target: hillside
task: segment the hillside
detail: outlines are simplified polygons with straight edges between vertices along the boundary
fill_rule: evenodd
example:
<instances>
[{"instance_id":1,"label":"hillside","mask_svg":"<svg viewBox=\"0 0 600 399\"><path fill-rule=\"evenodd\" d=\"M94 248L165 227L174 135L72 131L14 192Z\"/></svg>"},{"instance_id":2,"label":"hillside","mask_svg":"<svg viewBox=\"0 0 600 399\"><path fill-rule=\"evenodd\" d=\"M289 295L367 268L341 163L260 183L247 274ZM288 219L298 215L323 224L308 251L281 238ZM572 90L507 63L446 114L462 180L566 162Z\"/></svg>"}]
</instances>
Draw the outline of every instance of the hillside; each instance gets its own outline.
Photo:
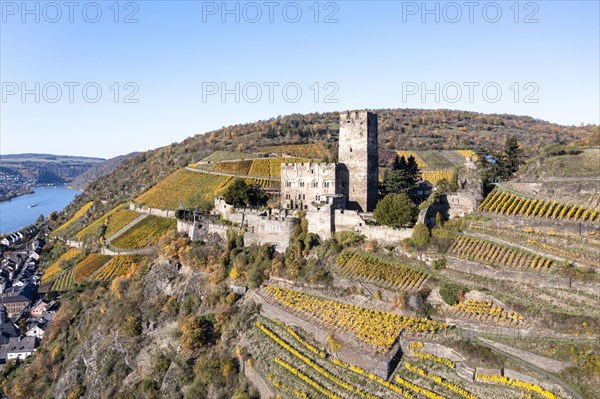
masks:
<instances>
[{"instance_id":1,"label":"hillside","mask_svg":"<svg viewBox=\"0 0 600 399\"><path fill-rule=\"evenodd\" d=\"M92 167L75 177L71 183L71 186L76 189L83 190L88 184L97 179L108 174L121 164L124 160L129 159L137 155L137 151L129 154L115 157L96 164Z\"/></svg>"},{"instance_id":2,"label":"hillside","mask_svg":"<svg viewBox=\"0 0 600 399\"><path fill-rule=\"evenodd\" d=\"M590 134L574 128L563 128L571 143L564 145L533 142L523 129L526 152L534 154L514 178L500 183L465 214L449 220L438 212L434 225L392 229L349 209L336 209L330 218L342 220L333 233L319 233L328 223L314 224L324 202L295 214L286 209L237 210L222 202L215 207L219 215L193 214L182 211L207 204L234 184L237 176L271 190L278 187L282 163L291 160L334 160L337 134L336 114L291 117L224 129L125 159L109 173L92 182L64 214L49 219L54 228L42 255L41 291L61 304L39 350L22 365L10 363L2 372L0 391L12 398L99 398L256 399L260 398L309 399L473 399L506 398L586 399L598 397L600 310L597 255L600 250L599 183L586 163L595 159L598 148L583 146ZM433 149L433 142L416 148L382 148L382 165L390 155L413 156L425 173L438 174L463 164L476 147ZM454 194L461 200L460 192L432 195L424 203L434 211ZM504 136L472 134L483 145L503 142ZM466 173L481 183L475 164ZM549 126L541 122L530 129L544 129ZM282 249L276 239L288 239ZM322 122L323 131L310 130ZM288 132L277 141L278 130Z\"/></svg>"},{"instance_id":3,"label":"hillside","mask_svg":"<svg viewBox=\"0 0 600 399\"><path fill-rule=\"evenodd\" d=\"M125 160L114 170L91 183L83 194L67 211L72 212L91 198L108 200L113 205L133 198L177 169L199 161L216 151L227 151L256 152L259 148L277 145L316 142L324 143L335 157L337 151L338 113L316 113L307 115L294 114L246 124L236 125L188 138L181 142L157 149L137 154ZM590 138L593 130L592 126L578 127L562 126L524 116L487 114L462 111L435 110L393 109L389 110L372 110L379 114L379 145L381 150L411 150L453 149L460 150L481 145L500 146L508 133L517 135L519 141L528 154L532 154L547 144L557 140L567 142Z\"/></svg>"},{"instance_id":4,"label":"hillside","mask_svg":"<svg viewBox=\"0 0 600 399\"><path fill-rule=\"evenodd\" d=\"M79 176L104 162L104 159L84 157L44 154L34 154L27 153L23 154L6 154L0 155L0 199L8 199L29 192L31 187L38 185L55 184L71 184Z\"/></svg>"}]
</instances>

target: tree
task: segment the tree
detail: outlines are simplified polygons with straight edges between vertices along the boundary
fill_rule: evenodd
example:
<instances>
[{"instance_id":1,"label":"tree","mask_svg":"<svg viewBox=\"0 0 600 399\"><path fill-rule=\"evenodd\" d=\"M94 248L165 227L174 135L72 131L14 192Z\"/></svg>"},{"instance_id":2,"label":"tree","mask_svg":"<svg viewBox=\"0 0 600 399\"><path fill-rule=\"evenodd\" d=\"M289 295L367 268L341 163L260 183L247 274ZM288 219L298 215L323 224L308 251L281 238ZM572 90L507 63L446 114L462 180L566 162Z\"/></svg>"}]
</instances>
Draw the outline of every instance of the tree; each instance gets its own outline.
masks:
<instances>
[{"instance_id":1,"label":"tree","mask_svg":"<svg viewBox=\"0 0 600 399\"><path fill-rule=\"evenodd\" d=\"M503 177L508 178L517 171L522 162L522 151L519 146L517 138L515 135L507 135L506 138L502 156L503 169L505 176Z\"/></svg>"},{"instance_id":2,"label":"tree","mask_svg":"<svg viewBox=\"0 0 600 399\"><path fill-rule=\"evenodd\" d=\"M384 172L384 176L382 184L382 191L384 196L391 194L407 193L414 185L414 182L411 181L406 171L401 169L397 170L391 169L393 170L387 170Z\"/></svg>"},{"instance_id":3,"label":"tree","mask_svg":"<svg viewBox=\"0 0 600 399\"><path fill-rule=\"evenodd\" d=\"M417 223L413 231L411 238L411 244L419 249L423 249L428 245L429 239L431 235L429 230L427 226L423 223Z\"/></svg>"},{"instance_id":4,"label":"tree","mask_svg":"<svg viewBox=\"0 0 600 399\"><path fill-rule=\"evenodd\" d=\"M257 207L266 204L267 200L266 195L258 185L254 184L248 185L244 179L240 179L238 178L229 186L223 194L223 196L226 202L236 207L250 206Z\"/></svg>"},{"instance_id":5,"label":"tree","mask_svg":"<svg viewBox=\"0 0 600 399\"><path fill-rule=\"evenodd\" d=\"M415 158L411 155L407 161L404 156L400 157L396 156L392 165L392 168L385 171L382 186L382 192L384 196L390 194L408 193L415 185L420 178L420 170Z\"/></svg>"},{"instance_id":6,"label":"tree","mask_svg":"<svg viewBox=\"0 0 600 399\"><path fill-rule=\"evenodd\" d=\"M450 305L454 305L460 302L458 301L463 298L465 293L469 291L466 287L453 283L444 283L440 285L439 290L440 295L445 302Z\"/></svg>"},{"instance_id":7,"label":"tree","mask_svg":"<svg viewBox=\"0 0 600 399\"><path fill-rule=\"evenodd\" d=\"M207 318L203 316L191 316L185 319L181 327L181 346L184 350L193 351L200 349L203 346L212 342L213 338L213 329L214 331L213 323Z\"/></svg>"},{"instance_id":8,"label":"tree","mask_svg":"<svg viewBox=\"0 0 600 399\"><path fill-rule=\"evenodd\" d=\"M238 178L229 186L223 194L224 199L227 203L236 207L243 207L246 203L248 199L247 194L248 184L242 179Z\"/></svg>"},{"instance_id":9,"label":"tree","mask_svg":"<svg viewBox=\"0 0 600 399\"><path fill-rule=\"evenodd\" d=\"M258 207L263 206L267 203L267 197L265 193L259 185L255 184L251 184L247 190L247 205L254 207Z\"/></svg>"},{"instance_id":10,"label":"tree","mask_svg":"<svg viewBox=\"0 0 600 399\"><path fill-rule=\"evenodd\" d=\"M397 228L409 226L414 224L418 215L418 209L406 193L401 193L399 194L390 194L379 201L374 212L374 216L376 221L381 224Z\"/></svg>"},{"instance_id":11,"label":"tree","mask_svg":"<svg viewBox=\"0 0 600 399\"><path fill-rule=\"evenodd\" d=\"M406 169L410 180L413 182L413 185L419 180L421 175L419 166L414 156L410 155L407 161Z\"/></svg>"}]
</instances>

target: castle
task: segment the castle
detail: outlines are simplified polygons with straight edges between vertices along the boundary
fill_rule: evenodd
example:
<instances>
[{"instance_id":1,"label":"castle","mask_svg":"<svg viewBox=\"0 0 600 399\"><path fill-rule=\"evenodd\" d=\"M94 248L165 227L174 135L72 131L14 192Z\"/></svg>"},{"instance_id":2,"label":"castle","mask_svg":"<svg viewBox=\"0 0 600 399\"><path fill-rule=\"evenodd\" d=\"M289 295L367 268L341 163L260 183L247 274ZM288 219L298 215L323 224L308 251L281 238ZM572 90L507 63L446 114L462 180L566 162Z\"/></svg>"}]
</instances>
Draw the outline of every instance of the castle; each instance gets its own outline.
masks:
<instances>
[{"instance_id":1,"label":"castle","mask_svg":"<svg viewBox=\"0 0 600 399\"><path fill-rule=\"evenodd\" d=\"M271 244L281 253L289 246L295 226L299 220L299 211L303 212L308 223L308 229L324 241L338 231L349 230L383 242L392 242L397 243L411 235L412 229L394 229L369 223L378 200L378 138L377 115L366 111L353 111L340 114L339 154L337 163L282 163L281 168L280 209L261 210L245 209L237 209L228 204L221 198L216 198L213 213L231 225L220 224L205 218L199 218L193 223L178 220L178 231L187 233L193 239L199 239L202 235L214 233L225 237L228 230L238 229L244 232L244 241L248 244Z\"/></svg>"},{"instance_id":2,"label":"castle","mask_svg":"<svg viewBox=\"0 0 600 399\"><path fill-rule=\"evenodd\" d=\"M223 198L216 198L212 213L228 223L219 223L207 217L196 217L195 222L178 221L178 230L189 235L193 240L212 233L225 237L228 230L236 229L244 234L244 241L248 244L270 244L282 253L289 245L301 211L308 222L308 230L324 241L340 231L352 231L384 244L398 245L402 240L411 236L413 228L396 229L374 223L372 214L378 202L378 120L376 114L365 111L349 111L340 113L338 163L281 163L280 208L266 210L238 209L225 202ZM467 213L474 209L473 201L467 201L461 196L450 198L455 212ZM427 212L419 219L427 221Z\"/></svg>"},{"instance_id":3,"label":"castle","mask_svg":"<svg viewBox=\"0 0 600 399\"><path fill-rule=\"evenodd\" d=\"M378 142L377 115L366 111L340 113L340 123L338 163L283 163L281 169L281 203L284 208L289 209L313 210L325 204L330 204L339 209L348 209L363 212L372 212L376 206L378 195Z\"/></svg>"}]
</instances>

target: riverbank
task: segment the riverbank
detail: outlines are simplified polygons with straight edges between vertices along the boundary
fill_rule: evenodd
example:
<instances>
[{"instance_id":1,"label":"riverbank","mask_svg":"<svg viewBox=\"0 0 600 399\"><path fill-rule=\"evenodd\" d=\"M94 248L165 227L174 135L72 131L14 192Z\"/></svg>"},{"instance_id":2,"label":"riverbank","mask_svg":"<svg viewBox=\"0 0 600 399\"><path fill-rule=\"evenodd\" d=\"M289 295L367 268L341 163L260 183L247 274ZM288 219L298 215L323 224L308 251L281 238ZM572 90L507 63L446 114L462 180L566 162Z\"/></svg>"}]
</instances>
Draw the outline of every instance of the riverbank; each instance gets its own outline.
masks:
<instances>
[{"instance_id":1,"label":"riverbank","mask_svg":"<svg viewBox=\"0 0 600 399\"><path fill-rule=\"evenodd\" d=\"M31 194L34 192L33 188L26 186L22 187L22 188L14 190L10 190L5 194L0 193L0 202L4 201L8 201L14 198L24 195Z\"/></svg>"}]
</instances>

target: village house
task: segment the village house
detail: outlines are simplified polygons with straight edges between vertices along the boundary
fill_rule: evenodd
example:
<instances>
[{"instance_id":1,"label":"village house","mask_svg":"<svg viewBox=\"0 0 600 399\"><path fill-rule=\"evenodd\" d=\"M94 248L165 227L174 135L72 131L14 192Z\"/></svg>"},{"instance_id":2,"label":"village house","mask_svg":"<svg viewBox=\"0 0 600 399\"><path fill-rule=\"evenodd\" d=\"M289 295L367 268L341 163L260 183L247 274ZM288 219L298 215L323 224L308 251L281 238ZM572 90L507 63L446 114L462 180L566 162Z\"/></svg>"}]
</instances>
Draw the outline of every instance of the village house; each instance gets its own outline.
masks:
<instances>
[{"instance_id":1,"label":"village house","mask_svg":"<svg viewBox=\"0 0 600 399\"><path fill-rule=\"evenodd\" d=\"M1 293L0 294L3 303L7 310L8 316L11 317L21 314L32 302L37 292L37 287L31 284L27 284L21 287L12 287L8 288Z\"/></svg>"},{"instance_id":2,"label":"village house","mask_svg":"<svg viewBox=\"0 0 600 399\"><path fill-rule=\"evenodd\" d=\"M38 341L37 337L29 336L24 337L16 337L10 338L7 344L0 346L0 362L4 361L4 362L12 360L22 360L34 354Z\"/></svg>"},{"instance_id":3,"label":"village house","mask_svg":"<svg viewBox=\"0 0 600 399\"><path fill-rule=\"evenodd\" d=\"M8 344L10 338L17 337L20 335L18 329L14 323L10 320L8 316L6 307L4 305L0 305L0 347L4 345Z\"/></svg>"}]
</instances>

